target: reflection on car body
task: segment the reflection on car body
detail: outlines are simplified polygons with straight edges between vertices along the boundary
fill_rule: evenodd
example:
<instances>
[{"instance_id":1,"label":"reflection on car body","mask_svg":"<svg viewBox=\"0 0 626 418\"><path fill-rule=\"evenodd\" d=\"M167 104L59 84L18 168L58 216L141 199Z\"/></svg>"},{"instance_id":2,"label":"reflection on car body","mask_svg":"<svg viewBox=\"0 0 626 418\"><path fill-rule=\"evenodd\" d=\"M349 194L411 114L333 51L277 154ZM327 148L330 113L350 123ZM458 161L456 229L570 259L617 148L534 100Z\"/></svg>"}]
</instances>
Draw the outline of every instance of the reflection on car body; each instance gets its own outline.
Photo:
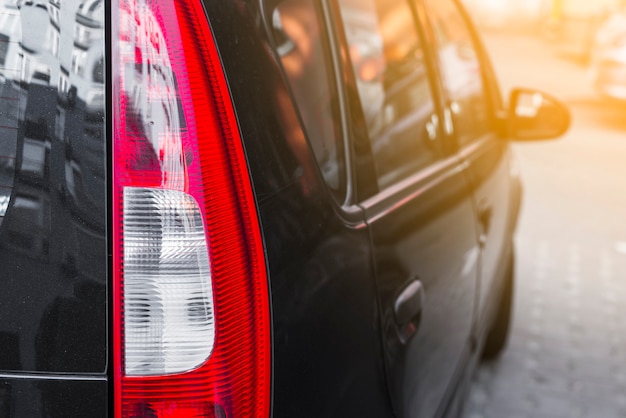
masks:
<instances>
[{"instance_id":1,"label":"reflection on car body","mask_svg":"<svg viewBox=\"0 0 626 418\"><path fill-rule=\"evenodd\" d=\"M555 100L535 90L514 90L509 108L503 105L485 50L458 0L110 0L0 0L0 321L0 415L10 417L148 416L273 417L452 417L460 411L466 378L480 358L496 356L505 346L514 280L513 236L522 192L509 140L559 136L568 126L567 111Z\"/></svg>"}]
</instances>

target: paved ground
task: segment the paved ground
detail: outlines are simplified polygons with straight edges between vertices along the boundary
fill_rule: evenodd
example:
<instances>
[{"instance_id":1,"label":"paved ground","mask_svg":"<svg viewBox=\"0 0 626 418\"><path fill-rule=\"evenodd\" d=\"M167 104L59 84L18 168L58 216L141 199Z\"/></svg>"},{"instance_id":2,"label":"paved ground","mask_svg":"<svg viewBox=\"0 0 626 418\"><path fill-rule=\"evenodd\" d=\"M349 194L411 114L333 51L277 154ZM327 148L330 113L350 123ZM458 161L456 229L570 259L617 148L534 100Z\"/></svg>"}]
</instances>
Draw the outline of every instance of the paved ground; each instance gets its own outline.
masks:
<instances>
[{"instance_id":1,"label":"paved ground","mask_svg":"<svg viewBox=\"0 0 626 418\"><path fill-rule=\"evenodd\" d=\"M562 98L571 105L574 117L572 131L560 141L515 145L525 181L525 197L517 240L517 277L513 327L508 349L499 360L482 366L475 375L466 410L465 418L565 418L588 417L601 418L626 417L626 106L599 99L591 89L587 70L578 64L559 57L540 39L491 33L485 38L505 90L516 85L540 88Z\"/></svg>"}]
</instances>

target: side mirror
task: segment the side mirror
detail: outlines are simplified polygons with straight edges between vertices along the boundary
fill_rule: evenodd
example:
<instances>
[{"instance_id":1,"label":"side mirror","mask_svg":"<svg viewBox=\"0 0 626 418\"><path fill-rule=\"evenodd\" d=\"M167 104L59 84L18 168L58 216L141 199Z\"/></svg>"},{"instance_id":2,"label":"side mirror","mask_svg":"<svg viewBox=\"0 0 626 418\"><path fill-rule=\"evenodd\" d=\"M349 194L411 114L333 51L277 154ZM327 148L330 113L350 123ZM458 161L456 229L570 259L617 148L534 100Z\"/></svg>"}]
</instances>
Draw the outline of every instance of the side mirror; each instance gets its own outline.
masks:
<instances>
[{"instance_id":1,"label":"side mirror","mask_svg":"<svg viewBox=\"0 0 626 418\"><path fill-rule=\"evenodd\" d=\"M546 94L536 90L530 89L514 89L511 93L509 103L509 108L507 120L508 135L511 139L523 141L556 138L562 135L568 130L571 120L570 113L567 107L560 101Z\"/></svg>"}]
</instances>

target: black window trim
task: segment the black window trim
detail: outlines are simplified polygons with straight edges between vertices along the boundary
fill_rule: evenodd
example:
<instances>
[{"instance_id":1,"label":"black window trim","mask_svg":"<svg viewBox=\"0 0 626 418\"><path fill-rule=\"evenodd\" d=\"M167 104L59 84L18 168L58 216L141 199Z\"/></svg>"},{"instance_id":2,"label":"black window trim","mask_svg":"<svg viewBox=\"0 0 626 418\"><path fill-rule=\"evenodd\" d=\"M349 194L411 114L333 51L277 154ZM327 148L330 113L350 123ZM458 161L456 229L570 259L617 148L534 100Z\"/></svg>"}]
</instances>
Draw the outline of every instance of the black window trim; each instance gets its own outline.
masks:
<instances>
[{"instance_id":1,"label":"black window trim","mask_svg":"<svg viewBox=\"0 0 626 418\"><path fill-rule=\"evenodd\" d=\"M367 199L359 204L365 212L366 216L366 223L371 224L385 217L389 216L394 212L403 207L420 196L437 187L445 180L458 174L468 170L469 164L460 161L457 155L452 155L444 158L423 168L414 174L399 181L387 187L375 195Z\"/></svg>"},{"instance_id":2,"label":"black window trim","mask_svg":"<svg viewBox=\"0 0 626 418\"><path fill-rule=\"evenodd\" d=\"M323 38L330 60L329 77L332 81L337 97L338 114L340 127L337 139L343 143L336 148L343 153L338 157L343 163L340 182L342 183L340 190L336 191L330 188L324 178L319 163L315 157L308 133L299 110L292 90L289 85L289 81L277 55L278 48L272 34L273 28L272 24L273 12L280 3L287 0L270 2L266 0L260 0L263 24L271 50L278 64L278 68L282 76L303 132L309 149L312 155L316 171L324 189L339 208L346 208L345 213L354 214L354 209L350 207L353 194L354 194L352 165L347 133L348 132L342 81L339 76L340 65L337 61L337 52L331 28L328 9L324 0L320 1L311 0L312 5L321 12L319 17L320 31L324 33ZM353 215L348 218L353 219Z\"/></svg>"},{"instance_id":3,"label":"black window trim","mask_svg":"<svg viewBox=\"0 0 626 418\"><path fill-rule=\"evenodd\" d=\"M467 11L459 0L450 0L455 6L464 22L469 33L480 64L481 79L488 109L489 116L493 129L486 133L477 137L469 143L464 145L460 144L456 135L456 130L450 113L451 111L446 104L447 100L447 95L441 81L441 65L437 58L435 35L430 19L427 15L427 7L423 0L411 0L417 10L420 21L420 29L424 32L423 36L433 65L433 69L439 77L439 81L435 81L440 102L444 131L445 141L451 153L456 154L462 159L466 159L470 155L475 154L494 140L500 140L499 118L504 108L502 103L500 90L495 78L495 73L481 38Z\"/></svg>"},{"instance_id":4,"label":"black window trim","mask_svg":"<svg viewBox=\"0 0 626 418\"><path fill-rule=\"evenodd\" d=\"M341 53L336 42L332 28L334 23L329 6L325 0L320 1L320 3L324 27L329 50L335 86L337 93L337 100L339 108L339 115L341 127L339 138L342 144L343 152L345 179L344 199L341 203L341 208L349 208L353 200L354 192L354 173L352 161L352 156L350 144L351 140L350 130L348 128L347 99L344 93L344 88L343 81L341 77L341 63L339 59Z\"/></svg>"}]
</instances>

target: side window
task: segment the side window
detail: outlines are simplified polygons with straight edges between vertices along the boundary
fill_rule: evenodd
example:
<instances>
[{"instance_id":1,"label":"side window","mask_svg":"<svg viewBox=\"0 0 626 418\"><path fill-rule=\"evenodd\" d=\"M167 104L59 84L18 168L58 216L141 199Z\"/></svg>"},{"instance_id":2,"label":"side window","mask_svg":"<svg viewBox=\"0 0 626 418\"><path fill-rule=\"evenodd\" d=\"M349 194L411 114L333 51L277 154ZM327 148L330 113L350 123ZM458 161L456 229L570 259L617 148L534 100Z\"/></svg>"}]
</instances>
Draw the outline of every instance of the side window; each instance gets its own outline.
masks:
<instances>
[{"instance_id":1,"label":"side window","mask_svg":"<svg viewBox=\"0 0 626 418\"><path fill-rule=\"evenodd\" d=\"M407 177L440 158L435 111L424 55L423 46L415 25L414 15L407 0L338 0L346 37L362 110L365 118L379 185L381 189Z\"/></svg>"},{"instance_id":2,"label":"side window","mask_svg":"<svg viewBox=\"0 0 626 418\"><path fill-rule=\"evenodd\" d=\"M460 145L463 146L488 133L491 128L489 109L488 103L483 83L480 60L467 22L455 3L451 0L425 0L435 37L437 53L441 70L443 85L448 101L447 105L452 115L455 132Z\"/></svg>"},{"instance_id":3,"label":"side window","mask_svg":"<svg viewBox=\"0 0 626 418\"><path fill-rule=\"evenodd\" d=\"M333 69L327 39L324 34L322 20L315 0L287 0L282 2L274 9L272 17L273 35L278 55L287 78L307 136L327 185L341 198L345 187L345 172L340 120L337 102L337 92L333 76ZM290 144L295 151L305 144Z\"/></svg>"}]
</instances>

